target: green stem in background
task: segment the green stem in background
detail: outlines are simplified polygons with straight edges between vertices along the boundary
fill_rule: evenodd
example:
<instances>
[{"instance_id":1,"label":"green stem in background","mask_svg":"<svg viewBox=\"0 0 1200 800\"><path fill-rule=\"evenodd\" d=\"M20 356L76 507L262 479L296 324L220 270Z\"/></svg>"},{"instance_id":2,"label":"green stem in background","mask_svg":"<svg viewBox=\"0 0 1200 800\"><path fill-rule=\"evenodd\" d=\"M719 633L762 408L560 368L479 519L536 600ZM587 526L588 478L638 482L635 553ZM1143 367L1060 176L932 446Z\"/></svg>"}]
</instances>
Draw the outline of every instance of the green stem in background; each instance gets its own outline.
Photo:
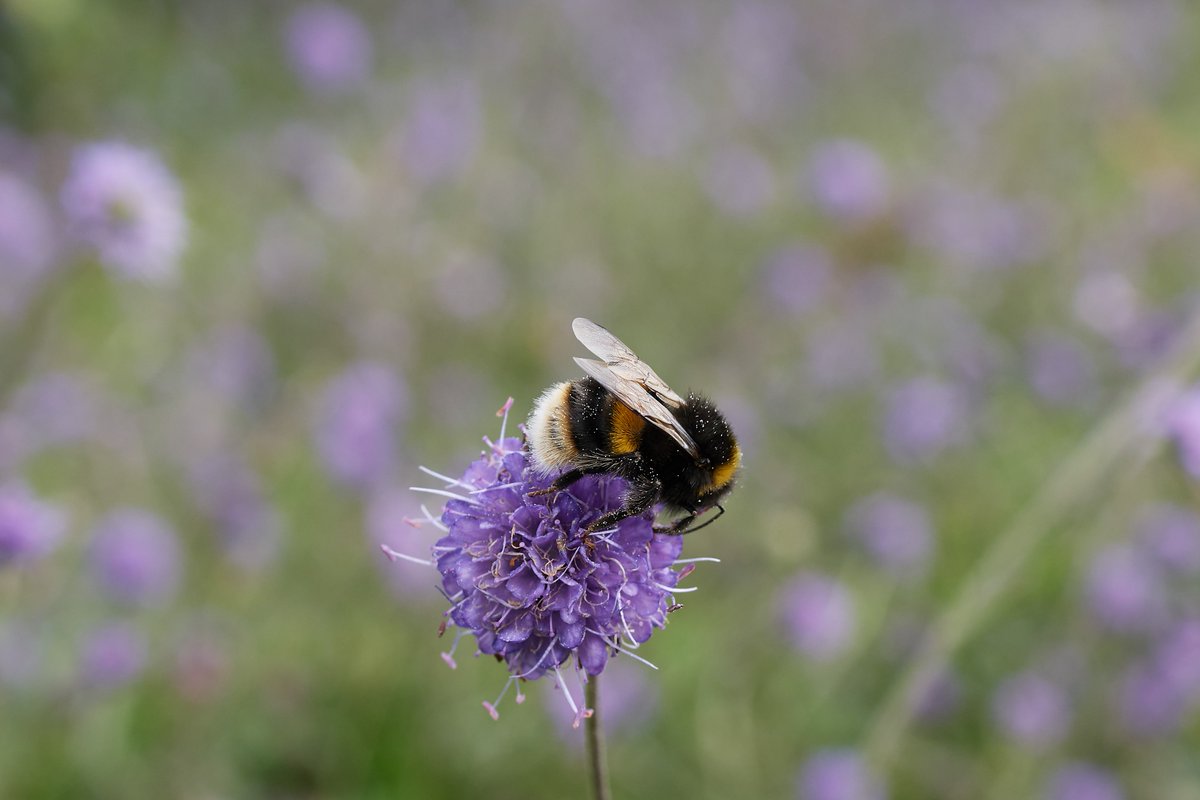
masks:
<instances>
[{"instance_id":1,"label":"green stem in background","mask_svg":"<svg viewBox=\"0 0 1200 800\"><path fill-rule=\"evenodd\" d=\"M587 756L593 800L612 800L609 784L605 740L599 711L598 690L599 675L589 675L585 685L585 705L592 711L591 716L584 720Z\"/></svg>"},{"instance_id":2,"label":"green stem in background","mask_svg":"<svg viewBox=\"0 0 1200 800\"><path fill-rule=\"evenodd\" d=\"M1154 455L1161 440L1149 431L1183 389L1183 382L1200 368L1200 311L1195 313L1178 337L1174 347L1147 376L1127 400L1101 421L1041 486L1040 490L986 551L963 581L957 594L932 623L907 668L886 697L868 730L865 748L868 757L881 773L891 764L916 708L956 650L980 627L1036 551L1068 513L1100 488L1103 481L1113 469L1134 469Z\"/></svg>"}]
</instances>

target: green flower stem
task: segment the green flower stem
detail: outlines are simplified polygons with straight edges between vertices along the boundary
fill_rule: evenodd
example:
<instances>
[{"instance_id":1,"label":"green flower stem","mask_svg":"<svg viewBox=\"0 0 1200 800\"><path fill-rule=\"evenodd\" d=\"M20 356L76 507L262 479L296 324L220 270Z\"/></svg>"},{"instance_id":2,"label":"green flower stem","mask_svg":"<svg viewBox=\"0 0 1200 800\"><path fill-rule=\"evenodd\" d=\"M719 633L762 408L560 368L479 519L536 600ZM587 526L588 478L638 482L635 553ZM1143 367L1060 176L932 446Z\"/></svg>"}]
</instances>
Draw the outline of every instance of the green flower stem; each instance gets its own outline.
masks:
<instances>
[{"instance_id":1,"label":"green flower stem","mask_svg":"<svg viewBox=\"0 0 1200 800\"><path fill-rule=\"evenodd\" d=\"M585 728L586 746L593 800L611 800L611 793L609 785L605 742L599 709L598 692L599 675L588 676L585 686L585 706L592 710L592 714L584 722Z\"/></svg>"},{"instance_id":2,"label":"green flower stem","mask_svg":"<svg viewBox=\"0 0 1200 800\"><path fill-rule=\"evenodd\" d=\"M1151 427L1183 390L1185 380L1200 368L1200 311L1196 312L1178 337L1172 349L1123 403L1102 420L1047 479L1041 489L994 541L962 583L957 595L935 619L904 673L897 680L868 729L865 747L869 759L882 773L892 763L917 706L954 653L977 632L1034 553L1066 515L1099 490L1106 477L1116 469L1133 470L1146 462L1161 446L1161 438L1151 434Z\"/></svg>"}]
</instances>

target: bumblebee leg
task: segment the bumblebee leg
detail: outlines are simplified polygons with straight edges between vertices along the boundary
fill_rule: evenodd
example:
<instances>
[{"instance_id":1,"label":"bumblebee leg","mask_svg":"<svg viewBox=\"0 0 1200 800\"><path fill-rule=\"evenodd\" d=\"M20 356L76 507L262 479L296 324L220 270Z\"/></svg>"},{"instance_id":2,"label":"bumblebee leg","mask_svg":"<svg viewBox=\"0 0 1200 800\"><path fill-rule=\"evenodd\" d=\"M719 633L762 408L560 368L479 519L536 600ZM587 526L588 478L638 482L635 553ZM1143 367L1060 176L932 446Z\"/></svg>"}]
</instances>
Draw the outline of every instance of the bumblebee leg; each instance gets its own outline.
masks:
<instances>
[{"instance_id":1,"label":"bumblebee leg","mask_svg":"<svg viewBox=\"0 0 1200 800\"><path fill-rule=\"evenodd\" d=\"M573 469L562 474L546 488L532 491L527 493L529 497L546 495L555 493L564 489L587 474L582 469Z\"/></svg>"},{"instance_id":2,"label":"bumblebee leg","mask_svg":"<svg viewBox=\"0 0 1200 800\"><path fill-rule=\"evenodd\" d=\"M694 527L688 527L694 520L699 512L694 512L678 520L666 529L655 529L655 533L665 533L671 535L682 535L700 530L716 521L725 511L722 506L717 505L718 512L708 520Z\"/></svg>"},{"instance_id":3,"label":"bumblebee leg","mask_svg":"<svg viewBox=\"0 0 1200 800\"><path fill-rule=\"evenodd\" d=\"M640 515L653 506L661 491L661 483L657 478L633 484L638 488L631 488L622 506L601 516L587 526L583 533L585 537L592 532L611 527L618 522L631 516Z\"/></svg>"}]
</instances>

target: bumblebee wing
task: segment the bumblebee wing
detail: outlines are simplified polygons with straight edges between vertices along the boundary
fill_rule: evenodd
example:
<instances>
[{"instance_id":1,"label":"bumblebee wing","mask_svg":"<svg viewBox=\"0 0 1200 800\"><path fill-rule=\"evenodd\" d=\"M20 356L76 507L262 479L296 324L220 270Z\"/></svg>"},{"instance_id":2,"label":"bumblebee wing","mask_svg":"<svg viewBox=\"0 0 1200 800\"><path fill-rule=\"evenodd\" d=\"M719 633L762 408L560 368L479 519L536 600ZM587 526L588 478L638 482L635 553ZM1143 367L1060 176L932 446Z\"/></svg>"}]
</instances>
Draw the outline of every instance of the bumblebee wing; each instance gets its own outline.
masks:
<instances>
[{"instance_id":1,"label":"bumblebee wing","mask_svg":"<svg viewBox=\"0 0 1200 800\"><path fill-rule=\"evenodd\" d=\"M599 361L590 359L575 358L576 363L589 375L620 400L645 419L666 433L687 452L695 458L699 458L699 450L690 435L663 404L638 382L629 380L612 370L609 365Z\"/></svg>"},{"instance_id":2,"label":"bumblebee wing","mask_svg":"<svg viewBox=\"0 0 1200 800\"><path fill-rule=\"evenodd\" d=\"M607 367L620 379L640 385L669 406L680 407L686 402L677 394L644 362L627 346L607 329L583 317L573 320L572 328L579 341L606 363Z\"/></svg>"}]
</instances>

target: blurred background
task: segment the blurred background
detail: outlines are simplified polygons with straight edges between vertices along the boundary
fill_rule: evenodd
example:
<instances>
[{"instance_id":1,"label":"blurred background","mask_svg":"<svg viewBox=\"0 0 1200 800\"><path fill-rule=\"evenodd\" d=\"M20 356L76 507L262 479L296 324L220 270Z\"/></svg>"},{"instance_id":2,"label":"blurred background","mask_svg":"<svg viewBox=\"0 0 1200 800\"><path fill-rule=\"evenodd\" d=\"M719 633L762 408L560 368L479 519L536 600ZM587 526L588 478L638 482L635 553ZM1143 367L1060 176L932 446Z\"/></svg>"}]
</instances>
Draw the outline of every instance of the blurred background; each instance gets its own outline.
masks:
<instances>
[{"instance_id":1,"label":"blurred background","mask_svg":"<svg viewBox=\"0 0 1200 800\"><path fill-rule=\"evenodd\" d=\"M678 2L314 2L8 0L0 10L0 796L7 798L531 798L584 796L583 750L560 693L538 681L494 723L480 706L503 686L505 669L460 647L454 672L441 660L434 570L385 560L378 544L422 556L436 537L409 485L435 485L417 465L457 475L500 426L493 412L511 395L518 420L544 385L575 376L570 319L583 314L613 329L675 387L708 391L731 418L747 458L722 521L686 540L684 555L721 558L698 566L685 607L641 651L660 671L618 658L605 673L613 783L618 798L1039 798L1089 800L1200 798L1200 394L1190 391L1200 238L1200 10L1181 0ZM912 703L894 700L927 631L959 625ZM1159 399L1131 415L1113 411L1140 386ZM1107 423L1117 431L1096 450L1075 449Z\"/></svg>"}]
</instances>

